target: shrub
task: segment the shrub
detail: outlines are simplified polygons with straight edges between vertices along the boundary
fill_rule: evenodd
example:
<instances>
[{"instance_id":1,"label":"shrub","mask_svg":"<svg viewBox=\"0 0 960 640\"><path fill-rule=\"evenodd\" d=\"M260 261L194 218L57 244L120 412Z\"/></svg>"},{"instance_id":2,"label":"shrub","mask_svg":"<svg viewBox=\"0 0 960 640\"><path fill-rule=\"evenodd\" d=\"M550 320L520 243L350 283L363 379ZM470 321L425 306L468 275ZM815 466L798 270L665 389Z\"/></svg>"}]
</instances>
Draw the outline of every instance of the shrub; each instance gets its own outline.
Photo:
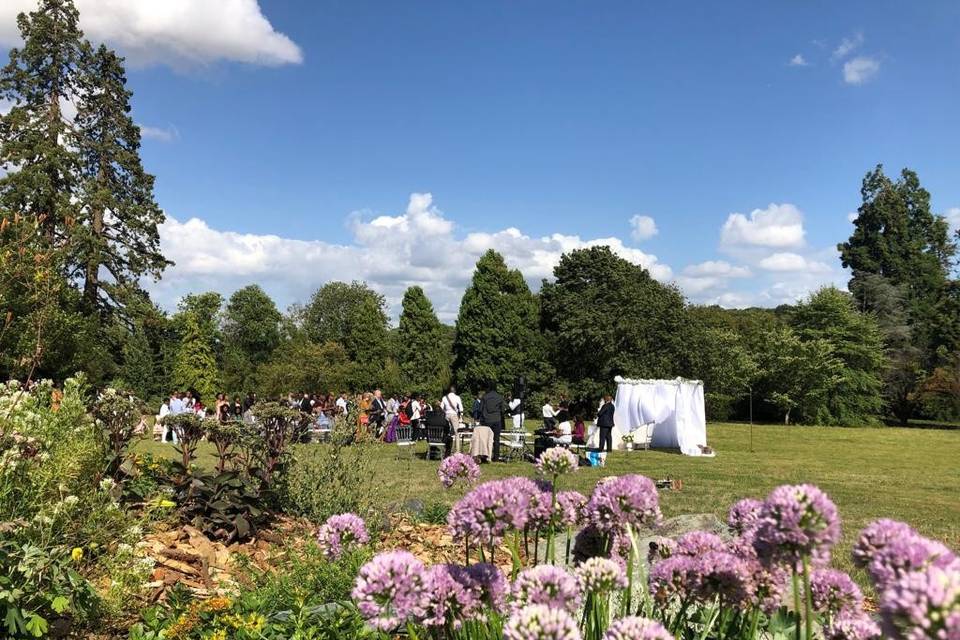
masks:
<instances>
[{"instance_id":1,"label":"shrub","mask_svg":"<svg viewBox=\"0 0 960 640\"><path fill-rule=\"evenodd\" d=\"M363 513L370 504L372 486L369 482L370 472L366 446L358 445L346 446L343 441L335 438L332 443L296 447L290 464L277 491L280 505L285 512L303 516L318 524L335 514L347 512Z\"/></svg>"}]
</instances>

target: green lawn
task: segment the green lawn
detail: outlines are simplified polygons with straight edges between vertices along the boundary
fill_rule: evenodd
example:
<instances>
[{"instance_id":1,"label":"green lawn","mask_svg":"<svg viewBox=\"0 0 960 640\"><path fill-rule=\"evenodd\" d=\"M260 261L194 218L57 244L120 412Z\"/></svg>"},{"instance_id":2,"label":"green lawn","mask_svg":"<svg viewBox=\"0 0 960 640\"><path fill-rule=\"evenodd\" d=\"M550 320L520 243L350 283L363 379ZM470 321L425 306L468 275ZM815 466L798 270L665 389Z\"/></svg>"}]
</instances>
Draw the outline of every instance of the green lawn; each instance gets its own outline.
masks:
<instances>
[{"instance_id":1,"label":"green lawn","mask_svg":"<svg viewBox=\"0 0 960 640\"><path fill-rule=\"evenodd\" d=\"M960 432L947 430L758 426L754 428L752 453L750 449L749 427L741 424L709 424L708 443L718 451L715 458L692 458L660 451L616 452L608 458L606 469L582 469L563 484L588 494L596 480L604 475L640 473L655 479L670 477L683 479L683 491L661 493L661 504L665 515L712 512L723 518L729 505L741 497L763 497L771 488L784 483L814 483L827 492L837 504L844 521L844 535L836 564L849 570L848 553L858 531L874 518L889 517L908 522L924 534L941 540L954 548L960 547ZM397 504L411 498L448 501L452 498L443 492L436 478L437 461L424 461L421 454L413 460L396 460L397 448L391 445L370 445L375 492L384 504ZM535 473L532 465L527 463L484 465L483 478ZM174 455L172 446L143 441L140 449ZM212 463L212 448L202 449L200 463Z\"/></svg>"}]
</instances>

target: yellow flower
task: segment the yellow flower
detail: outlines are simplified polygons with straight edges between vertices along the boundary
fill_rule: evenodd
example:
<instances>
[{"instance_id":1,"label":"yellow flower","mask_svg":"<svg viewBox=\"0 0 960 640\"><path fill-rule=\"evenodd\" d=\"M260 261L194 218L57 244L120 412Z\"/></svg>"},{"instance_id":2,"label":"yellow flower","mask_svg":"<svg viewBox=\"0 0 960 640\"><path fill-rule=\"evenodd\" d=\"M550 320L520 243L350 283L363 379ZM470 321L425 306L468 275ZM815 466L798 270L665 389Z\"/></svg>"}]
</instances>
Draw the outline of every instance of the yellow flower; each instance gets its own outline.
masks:
<instances>
[{"instance_id":1,"label":"yellow flower","mask_svg":"<svg viewBox=\"0 0 960 640\"><path fill-rule=\"evenodd\" d=\"M265 618L261 614L253 613L248 615L246 624L245 626L247 630L254 631L259 631L264 626L265 622Z\"/></svg>"},{"instance_id":2,"label":"yellow flower","mask_svg":"<svg viewBox=\"0 0 960 640\"><path fill-rule=\"evenodd\" d=\"M222 611L228 610L231 605L231 599L224 597L215 597L206 601L203 606L204 610L211 612Z\"/></svg>"},{"instance_id":3,"label":"yellow flower","mask_svg":"<svg viewBox=\"0 0 960 640\"><path fill-rule=\"evenodd\" d=\"M74 562L79 562L82 560L84 553L83 549L79 547L74 547L71 552L71 557Z\"/></svg>"},{"instance_id":4,"label":"yellow flower","mask_svg":"<svg viewBox=\"0 0 960 640\"><path fill-rule=\"evenodd\" d=\"M225 630L221 629L206 636L206 640L227 640L227 635Z\"/></svg>"},{"instance_id":5,"label":"yellow flower","mask_svg":"<svg viewBox=\"0 0 960 640\"><path fill-rule=\"evenodd\" d=\"M160 500L158 504L160 507L165 508L172 508L176 506L176 503L172 501L168 500Z\"/></svg>"}]
</instances>

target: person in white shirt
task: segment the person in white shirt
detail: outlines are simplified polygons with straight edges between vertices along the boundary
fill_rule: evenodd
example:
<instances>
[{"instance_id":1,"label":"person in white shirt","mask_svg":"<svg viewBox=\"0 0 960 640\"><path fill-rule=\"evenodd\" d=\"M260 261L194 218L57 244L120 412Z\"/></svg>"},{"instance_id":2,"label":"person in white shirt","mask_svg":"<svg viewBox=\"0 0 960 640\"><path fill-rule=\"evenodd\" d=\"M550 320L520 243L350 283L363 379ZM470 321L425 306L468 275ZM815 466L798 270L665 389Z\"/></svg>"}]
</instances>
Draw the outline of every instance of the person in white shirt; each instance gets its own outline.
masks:
<instances>
[{"instance_id":1,"label":"person in white shirt","mask_svg":"<svg viewBox=\"0 0 960 640\"><path fill-rule=\"evenodd\" d=\"M420 398L413 396L410 401L411 417L410 415L412 429L415 439L425 438L425 433L422 433L421 426L421 415L423 408L422 397Z\"/></svg>"},{"instance_id":2,"label":"person in white shirt","mask_svg":"<svg viewBox=\"0 0 960 640\"><path fill-rule=\"evenodd\" d=\"M335 403L338 410L338 414L347 414L347 406L346 393L342 393L338 398Z\"/></svg>"},{"instance_id":3,"label":"person in white shirt","mask_svg":"<svg viewBox=\"0 0 960 640\"><path fill-rule=\"evenodd\" d=\"M170 402L169 413L175 415L184 412L184 405L179 393L176 393L171 396Z\"/></svg>"},{"instance_id":4,"label":"person in white shirt","mask_svg":"<svg viewBox=\"0 0 960 640\"><path fill-rule=\"evenodd\" d=\"M513 423L513 430L517 432L521 431L523 427L523 413L522 400L519 398L515 398L511 396L509 401L508 406Z\"/></svg>"},{"instance_id":5,"label":"person in white shirt","mask_svg":"<svg viewBox=\"0 0 960 640\"><path fill-rule=\"evenodd\" d=\"M451 386L448 392L441 401L441 407L454 434L460 426L463 412L463 406L461 398L457 395L455 387Z\"/></svg>"},{"instance_id":6,"label":"person in white shirt","mask_svg":"<svg viewBox=\"0 0 960 640\"><path fill-rule=\"evenodd\" d=\"M161 405L158 413L155 418L154 433L155 440L159 435L162 442L165 431L163 427L163 422L165 417L170 414L170 399L165 399Z\"/></svg>"},{"instance_id":7,"label":"person in white shirt","mask_svg":"<svg viewBox=\"0 0 960 640\"><path fill-rule=\"evenodd\" d=\"M556 413L549 399L546 399L542 408L543 426L546 429L553 430L556 425Z\"/></svg>"}]
</instances>

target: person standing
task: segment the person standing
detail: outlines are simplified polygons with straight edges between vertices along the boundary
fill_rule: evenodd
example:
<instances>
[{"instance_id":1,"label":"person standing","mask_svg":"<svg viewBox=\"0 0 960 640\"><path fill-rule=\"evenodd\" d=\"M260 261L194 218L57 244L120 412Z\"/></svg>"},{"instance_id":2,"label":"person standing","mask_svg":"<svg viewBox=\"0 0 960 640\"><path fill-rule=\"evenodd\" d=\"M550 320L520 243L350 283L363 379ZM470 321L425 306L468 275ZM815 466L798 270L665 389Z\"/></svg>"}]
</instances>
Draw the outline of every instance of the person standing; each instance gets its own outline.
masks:
<instances>
[{"instance_id":1,"label":"person standing","mask_svg":"<svg viewBox=\"0 0 960 640\"><path fill-rule=\"evenodd\" d=\"M504 423L505 405L504 398L496 391L495 384L491 382L487 386L487 391L481 399L480 416L480 424L489 427L493 432L492 461L500 461L500 438Z\"/></svg>"},{"instance_id":2,"label":"person standing","mask_svg":"<svg viewBox=\"0 0 960 640\"><path fill-rule=\"evenodd\" d=\"M614 426L614 422L615 406L610 395L608 394L603 397L603 401L598 411L596 422L599 432L599 450L608 452L612 452L612 430Z\"/></svg>"},{"instance_id":3,"label":"person standing","mask_svg":"<svg viewBox=\"0 0 960 640\"><path fill-rule=\"evenodd\" d=\"M347 394L342 392L337 399L335 403L338 415L342 415L346 414L348 409L347 399Z\"/></svg>"},{"instance_id":4,"label":"person standing","mask_svg":"<svg viewBox=\"0 0 960 640\"><path fill-rule=\"evenodd\" d=\"M414 438L417 440L424 439L425 435L421 427L421 419L423 411L423 404L420 397L415 394L411 394L410 409L410 416L413 429Z\"/></svg>"},{"instance_id":5,"label":"person standing","mask_svg":"<svg viewBox=\"0 0 960 640\"><path fill-rule=\"evenodd\" d=\"M555 427L557 423L556 418L556 413L548 397L542 407L543 428L552 431Z\"/></svg>"},{"instance_id":6,"label":"person standing","mask_svg":"<svg viewBox=\"0 0 960 640\"><path fill-rule=\"evenodd\" d=\"M523 428L523 406L522 399L511 395L508 405L509 411L512 418L514 432L519 433Z\"/></svg>"},{"instance_id":7,"label":"person standing","mask_svg":"<svg viewBox=\"0 0 960 640\"><path fill-rule=\"evenodd\" d=\"M382 397L382 393L380 389L375 389L368 411L368 423L375 437L381 437L386 411L386 404Z\"/></svg>"},{"instance_id":8,"label":"person standing","mask_svg":"<svg viewBox=\"0 0 960 640\"><path fill-rule=\"evenodd\" d=\"M457 395L455 386L451 386L441 402L441 408L443 411L452 432L455 435L460 426L463 410L463 406L462 399Z\"/></svg>"}]
</instances>

